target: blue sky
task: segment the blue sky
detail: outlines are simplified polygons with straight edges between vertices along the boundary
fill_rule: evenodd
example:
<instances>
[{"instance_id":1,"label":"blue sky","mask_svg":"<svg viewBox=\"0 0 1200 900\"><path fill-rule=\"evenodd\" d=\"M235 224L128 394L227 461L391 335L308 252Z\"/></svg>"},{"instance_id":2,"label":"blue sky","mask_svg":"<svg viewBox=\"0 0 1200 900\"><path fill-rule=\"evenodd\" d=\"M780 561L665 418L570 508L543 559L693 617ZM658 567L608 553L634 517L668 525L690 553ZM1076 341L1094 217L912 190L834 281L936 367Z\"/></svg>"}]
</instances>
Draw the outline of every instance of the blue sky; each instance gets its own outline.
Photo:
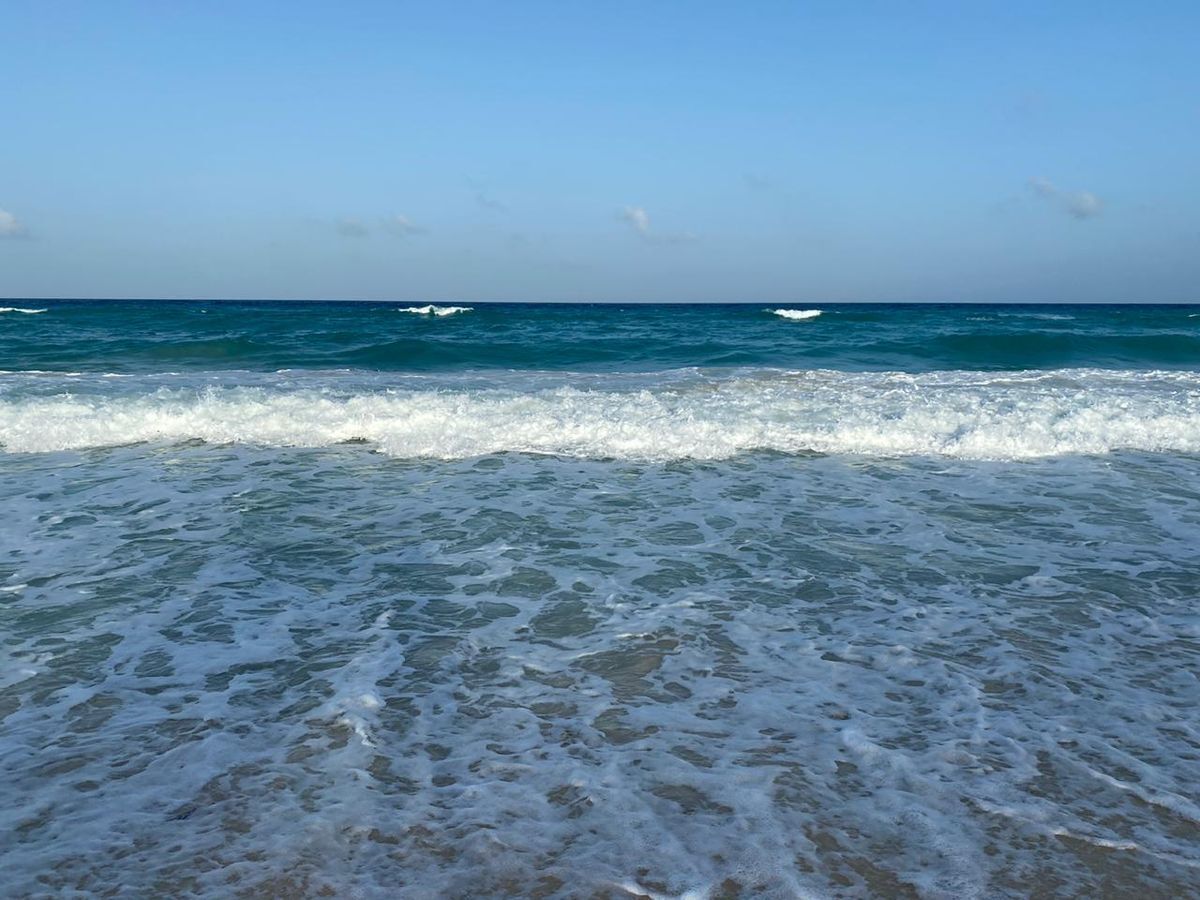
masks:
<instances>
[{"instance_id":1,"label":"blue sky","mask_svg":"<svg viewBox=\"0 0 1200 900\"><path fill-rule=\"evenodd\" d=\"M146 297L774 301L934 300L1200 301L1200 3L643 2L69 2L0 0L0 297Z\"/></svg>"}]
</instances>

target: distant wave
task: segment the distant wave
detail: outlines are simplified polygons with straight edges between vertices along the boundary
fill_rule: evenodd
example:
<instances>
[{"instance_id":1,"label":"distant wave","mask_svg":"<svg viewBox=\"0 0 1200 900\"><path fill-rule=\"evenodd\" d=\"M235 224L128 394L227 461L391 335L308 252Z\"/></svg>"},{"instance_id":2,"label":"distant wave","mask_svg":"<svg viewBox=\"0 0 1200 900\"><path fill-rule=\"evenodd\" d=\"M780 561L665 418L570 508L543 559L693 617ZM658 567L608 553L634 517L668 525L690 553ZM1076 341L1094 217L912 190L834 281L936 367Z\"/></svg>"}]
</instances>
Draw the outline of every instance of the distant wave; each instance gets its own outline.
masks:
<instances>
[{"instance_id":1,"label":"distant wave","mask_svg":"<svg viewBox=\"0 0 1200 900\"><path fill-rule=\"evenodd\" d=\"M783 318L793 320L806 320L818 318L824 310L816 309L795 310L782 308L771 310L772 313Z\"/></svg>"},{"instance_id":2,"label":"distant wave","mask_svg":"<svg viewBox=\"0 0 1200 900\"><path fill-rule=\"evenodd\" d=\"M13 313L34 314L38 314L47 312L47 309L36 309L13 307L0 307L0 313Z\"/></svg>"},{"instance_id":3,"label":"distant wave","mask_svg":"<svg viewBox=\"0 0 1200 900\"><path fill-rule=\"evenodd\" d=\"M442 307L431 304L425 306L401 308L397 311L415 314L436 316L440 317L473 311L471 307L454 306Z\"/></svg>"},{"instance_id":4,"label":"distant wave","mask_svg":"<svg viewBox=\"0 0 1200 900\"><path fill-rule=\"evenodd\" d=\"M1023 310L1021 311L1003 311L995 313L997 316L1007 318L1023 318L1050 321L1068 321L1075 320L1076 316L1063 314L1032 312L1034 311Z\"/></svg>"},{"instance_id":5,"label":"distant wave","mask_svg":"<svg viewBox=\"0 0 1200 900\"><path fill-rule=\"evenodd\" d=\"M11 452L34 452L197 439L213 443L270 446L321 447L352 441L368 442L387 455L406 458L462 458L500 452L650 460L727 458L746 451L807 452L877 456L943 456L972 459L1019 459L1125 450L1200 453L1200 374L1079 369L1021 373L937 372L926 374L753 370L738 375L636 389L587 389L587 382L547 383L510 379L490 388L432 386L379 389L329 378L317 386L295 387L292 381L267 382L262 386L168 387L160 380L112 382L100 392L46 394L41 381L36 396L8 393L0 403L0 446Z\"/></svg>"}]
</instances>

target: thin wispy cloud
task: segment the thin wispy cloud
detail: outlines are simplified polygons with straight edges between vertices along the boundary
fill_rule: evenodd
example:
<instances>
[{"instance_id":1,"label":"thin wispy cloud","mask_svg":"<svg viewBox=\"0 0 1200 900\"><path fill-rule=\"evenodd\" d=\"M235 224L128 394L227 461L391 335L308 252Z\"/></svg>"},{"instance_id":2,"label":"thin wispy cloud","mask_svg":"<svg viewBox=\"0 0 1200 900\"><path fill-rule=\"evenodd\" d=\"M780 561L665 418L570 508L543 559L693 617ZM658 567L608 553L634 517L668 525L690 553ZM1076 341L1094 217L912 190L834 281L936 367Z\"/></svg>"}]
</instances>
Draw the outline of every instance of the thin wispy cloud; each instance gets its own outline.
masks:
<instances>
[{"instance_id":1,"label":"thin wispy cloud","mask_svg":"<svg viewBox=\"0 0 1200 900\"><path fill-rule=\"evenodd\" d=\"M402 214L395 214L380 219L374 226L358 218L349 217L339 220L336 225L336 232L343 237L353 239L362 239L370 236L374 230L397 237L407 237L426 233L426 229Z\"/></svg>"},{"instance_id":2,"label":"thin wispy cloud","mask_svg":"<svg viewBox=\"0 0 1200 900\"><path fill-rule=\"evenodd\" d=\"M684 243L696 240L696 236L689 232L660 232L652 229L649 215L644 208L635 206L627 206L619 214L620 220L624 222L640 237L647 242L656 243Z\"/></svg>"},{"instance_id":3,"label":"thin wispy cloud","mask_svg":"<svg viewBox=\"0 0 1200 900\"><path fill-rule=\"evenodd\" d=\"M1037 195L1074 218L1082 220L1099 216L1103 210L1103 204L1099 197L1089 191L1066 191L1059 188L1045 178L1035 177L1029 180L1029 187Z\"/></svg>"},{"instance_id":4,"label":"thin wispy cloud","mask_svg":"<svg viewBox=\"0 0 1200 900\"><path fill-rule=\"evenodd\" d=\"M411 221L407 216L397 214L384 219L381 224L383 230L395 236L406 237L425 233L427 229Z\"/></svg>"},{"instance_id":5,"label":"thin wispy cloud","mask_svg":"<svg viewBox=\"0 0 1200 900\"><path fill-rule=\"evenodd\" d=\"M27 230L21 221L13 214L0 208L0 238L19 238L28 236Z\"/></svg>"}]
</instances>

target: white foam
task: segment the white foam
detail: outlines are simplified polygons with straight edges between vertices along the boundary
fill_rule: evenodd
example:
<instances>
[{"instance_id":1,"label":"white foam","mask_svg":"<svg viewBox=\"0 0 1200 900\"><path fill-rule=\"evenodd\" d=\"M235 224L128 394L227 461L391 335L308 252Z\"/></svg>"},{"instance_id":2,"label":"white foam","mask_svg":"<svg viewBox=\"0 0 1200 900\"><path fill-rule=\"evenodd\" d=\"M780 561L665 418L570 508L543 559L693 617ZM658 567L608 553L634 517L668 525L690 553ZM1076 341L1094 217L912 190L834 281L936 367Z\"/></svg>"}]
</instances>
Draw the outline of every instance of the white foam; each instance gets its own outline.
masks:
<instances>
[{"instance_id":1,"label":"white foam","mask_svg":"<svg viewBox=\"0 0 1200 900\"><path fill-rule=\"evenodd\" d=\"M999 312L995 314L1004 318L1015 317L1028 318L1049 321L1062 321L1075 320L1074 316L1070 315L1051 313L1044 313L1027 310L1019 311Z\"/></svg>"},{"instance_id":2,"label":"white foam","mask_svg":"<svg viewBox=\"0 0 1200 900\"><path fill-rule=\"evenodd\" d=\"M441 307L429 304L424 306L401 308L397 311L422 315L430 315L440 317L473 311L472 307L455 306Z\"/></svg>"},{"instance_id":3,"label":"white foam","mask_svg":"<svg viewBox=\"0 0 1200 900\"><path fill-rule=\"evenodd\" d=\"M781 309L770 310L773 314L791 320L808 320L818 318L824 310L814 309L799 310Z\"/></svg>"},{"instance_id":4,"label":"white foam","mask_svg":"<svg viewBox=\"0 0 1200 900\"><path fill-rule=\"evenodd\" d=\"M0 313L11 313L34 314L38 314L47 312L47 309L36 309L13 307L0 307Z\"/></svg>"},{"instance_id":5,"label":"white foam","mask_svg":"<svg viewBox=\"0 0 1200 900\"><path fill-rule=\"evenodd\" d=\"M559 887L555 895L722 896L777 898L910 894L954 898L1033 893L1052 869L1063 895L1194 894L1196 753L1193 598L1200 516L1192 459L1084 459L1010 466L806 460L761 455L725 465L644 466L517 456L435 465L366 464L354 452L304 455L183 448L8 460L0 468L0 538L9 582L29 585L0 620L5 803L0 806L0 866L12 897L88 893L315 894L357 897L497 896ZM1038 387L1032 376L1008 376L1026 393Z\"/></svg>"},{"instance_id":6,"label":"white foam","mask_svg":"<svg viewBox=\"0 0 1200 900\"><path fill-rule=\"evenodd\" d=\"M369 388L358 382L339 391L336 378L317 388L290 385L171 387L108 381L109 391L9 397L0 401L0 446L11 452L42 452L137 443L194 440L225 444L314 447L366 440L388 455L406 458L464 458L506 451L579 457L656 460L728 458L744 451L815 452L893 457L942 456L972 459L1019 459L1116 451L1200 452L1200 374L1063 370L1055 372L999 373L944 372L927 374L751 371L732 377L700 377L633 389L586 389L571 383L534 389L457 387L453 389Z\"/></svg>"}]
</instances>

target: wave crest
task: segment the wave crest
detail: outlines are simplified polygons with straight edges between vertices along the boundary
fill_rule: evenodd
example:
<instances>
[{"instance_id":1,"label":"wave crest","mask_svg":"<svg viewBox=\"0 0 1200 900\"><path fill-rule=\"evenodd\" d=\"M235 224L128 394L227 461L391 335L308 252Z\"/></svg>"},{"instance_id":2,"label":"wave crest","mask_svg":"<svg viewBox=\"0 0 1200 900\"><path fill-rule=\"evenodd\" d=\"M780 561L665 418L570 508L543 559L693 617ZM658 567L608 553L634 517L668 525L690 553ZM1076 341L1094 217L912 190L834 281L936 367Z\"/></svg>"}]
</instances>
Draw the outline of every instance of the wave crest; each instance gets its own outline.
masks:
<instances>
[{"instance_id":1,"label":"wave crest","mask_svg":"<svg viewBox=\"0 0 1200 900\"><path fill-rule=\"evenodd\" d=\"M0 313L11 313L34 314L38 314L47 312L46 308L38 309L11 307L0 307Z\"/></svg>"},{"instance_id":2,"label":"wave crest","mask_svg":"<svg viewBox=\"0 0 1200 900\"><path fill-rule=\"evenodd\" d=\"M440 307L432 304L423 305L425 306L401 308L396 311L422 315L430 315L439 317L446 316L473 311L471 307L456 306Z\"/></svg>"},{"instance_id":3,"label":"wave crest","mask_svg":"<svg viewBox=\"0 0 1200 900\"><path fill-rule=\"evenodd\" d=\"M771 310L772 314L791 320L808 320L818 318L823 312L823 310L817 309L806 309L802 310L786 309L777 309Z\"/></svg>"},{"instance_id":4,"label":"wave crest","mask_svg":"<svg viewBox=\"0 0 1200 900\"><path fill-rule=\"evenodd\" d=\"M260 386L174 387L108 380L102 393L71 392L46 397L42 381L38 396L12 396L0 401L0 445L10 452L34 452L187 440L267 446L319 447L366 440L388 455L407 458L461 458L503 452L652 460L727 458L746 451L809 452L879 456L943 456L973 459L1020 459L1123 450L1200 453L1200 373L1156 373L1068 370L1001 375L952 371L922 375L817 371L790 373L761 370L737 375L614 389L561 383L556 386L422 388L349 386L298 387L282 382Z\"/></svg>"}]
</instances>

